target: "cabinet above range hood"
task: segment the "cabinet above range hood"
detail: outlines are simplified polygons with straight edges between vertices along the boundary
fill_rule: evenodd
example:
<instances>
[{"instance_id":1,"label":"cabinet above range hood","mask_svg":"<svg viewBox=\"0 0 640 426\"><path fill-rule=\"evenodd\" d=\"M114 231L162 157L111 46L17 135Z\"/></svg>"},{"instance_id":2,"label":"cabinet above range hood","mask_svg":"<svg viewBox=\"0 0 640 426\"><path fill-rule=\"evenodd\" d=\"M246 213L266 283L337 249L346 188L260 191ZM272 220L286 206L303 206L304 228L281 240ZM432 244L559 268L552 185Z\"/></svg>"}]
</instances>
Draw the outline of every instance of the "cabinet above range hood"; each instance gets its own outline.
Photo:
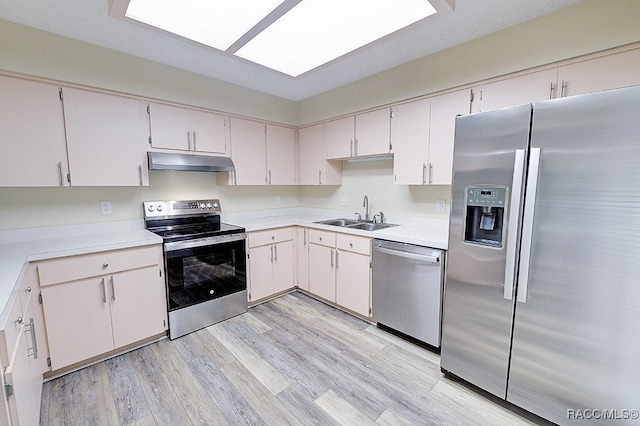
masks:
<instances>
[{"instance_id":1,"label":"cabinet above range hood","mask_svg":"<svg viewBox=\"0 0 640 426\"><path fill-rule=\"evenodd\" d=\"M173 153L148 152L148 162L149 170L174 170L187 171L210 172L228 172L235 171L235 167L233 162L230 157L208 156L204 155Z\"/></svg>"}]
</instances>

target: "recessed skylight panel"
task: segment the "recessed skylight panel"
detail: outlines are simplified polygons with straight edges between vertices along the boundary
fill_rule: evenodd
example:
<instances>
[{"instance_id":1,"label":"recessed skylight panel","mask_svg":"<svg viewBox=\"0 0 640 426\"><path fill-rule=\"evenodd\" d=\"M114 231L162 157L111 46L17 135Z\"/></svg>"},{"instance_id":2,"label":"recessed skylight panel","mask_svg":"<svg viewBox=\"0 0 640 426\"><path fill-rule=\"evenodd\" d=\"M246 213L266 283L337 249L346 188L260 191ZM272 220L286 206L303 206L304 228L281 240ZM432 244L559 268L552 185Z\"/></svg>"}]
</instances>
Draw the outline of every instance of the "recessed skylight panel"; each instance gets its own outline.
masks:
<instances>
[{"instance_id":1,"label":"recessed skylight panel","mask_svg":"<svg viewBox=\"0 0 640 426\"><path fill-rule=\"evenodd\" d=\"M224 51L279 5L283 0L228 0L224 1L214 0L130 0L125 16L147 24L195 41Z\"/></svg>"},{"instance_id":2,"label":"recessed skylight panel","mask_svg":"<svg viewBox=\"0 0 640 426\"><path fill-rule=\"evenodd\" d=\"M380 38L427 17L437 12L427 0L302 0L299 4L259 34L236 52L238 56L293 76L297 76Z\"/></svg>"}]
</instances>

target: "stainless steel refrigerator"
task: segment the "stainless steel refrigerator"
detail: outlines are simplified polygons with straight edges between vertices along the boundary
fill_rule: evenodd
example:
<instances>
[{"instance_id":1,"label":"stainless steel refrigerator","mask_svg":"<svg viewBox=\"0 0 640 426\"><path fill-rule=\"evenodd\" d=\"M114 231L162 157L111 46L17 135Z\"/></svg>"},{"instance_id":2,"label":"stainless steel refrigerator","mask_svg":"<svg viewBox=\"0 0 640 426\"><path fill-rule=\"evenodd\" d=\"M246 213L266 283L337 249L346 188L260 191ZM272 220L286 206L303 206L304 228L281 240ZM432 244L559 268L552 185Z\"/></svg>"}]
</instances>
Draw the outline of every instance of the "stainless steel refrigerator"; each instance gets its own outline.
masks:
<instances>
[{"instance_id":1,"label":"stainless steel refrigerator","mask_svg":"<svg viewBox=\"0 0 640 426\"><path fill-rule=\"evenodd\" d=\"M640 86L546 101L458 117L456 124L449 245L445 285L441 363L442 371L459 377L503 399L558 424L607 423L613 419L628 420L623 424L637 424L640 407Z\"/></svg>"}]
</instances>

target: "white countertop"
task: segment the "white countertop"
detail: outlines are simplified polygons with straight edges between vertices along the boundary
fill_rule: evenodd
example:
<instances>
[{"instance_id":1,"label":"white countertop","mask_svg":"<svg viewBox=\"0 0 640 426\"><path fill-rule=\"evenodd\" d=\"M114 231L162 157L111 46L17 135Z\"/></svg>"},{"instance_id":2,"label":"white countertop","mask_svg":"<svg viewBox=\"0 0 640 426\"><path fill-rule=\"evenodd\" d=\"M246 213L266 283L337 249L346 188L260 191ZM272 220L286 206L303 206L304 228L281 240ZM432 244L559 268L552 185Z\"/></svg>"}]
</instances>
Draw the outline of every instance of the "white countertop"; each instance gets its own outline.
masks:
<instances>
[{"instance_id":1,"label":"white countertop","mask_svg":"<svg viewBox=\"0 0 640 426\"><path fill-rule=\"evenodd\" d=\"M13 296L18 284L22 279L28 262L67 256L162 243L162 238L142 228L136 228L139 224L125 223L115 223L111 225L88 225L36 228L26 230L0 231L0 299L0 310L4 311ZM5 315L3 311L0 318Z\"/></svg>"},{"instance_id":2,"label":"white countertop","mask_svg":"<svg viewBox=\"0 0 640 426\"><path fill-rule=\"evenodd\" d=\"M223 214L223 221L246 228L247 232L257 231L277 227L294 226L294 225L346 233L419 245L446 250L448 242L448 218L444 219L421 218L396 216L385 218L385 222L398 225L375 231L360 230L316 223L319 221L349 217L345 212L321 209L295 208L239 213Z\"/></svg>"}]
</instances>

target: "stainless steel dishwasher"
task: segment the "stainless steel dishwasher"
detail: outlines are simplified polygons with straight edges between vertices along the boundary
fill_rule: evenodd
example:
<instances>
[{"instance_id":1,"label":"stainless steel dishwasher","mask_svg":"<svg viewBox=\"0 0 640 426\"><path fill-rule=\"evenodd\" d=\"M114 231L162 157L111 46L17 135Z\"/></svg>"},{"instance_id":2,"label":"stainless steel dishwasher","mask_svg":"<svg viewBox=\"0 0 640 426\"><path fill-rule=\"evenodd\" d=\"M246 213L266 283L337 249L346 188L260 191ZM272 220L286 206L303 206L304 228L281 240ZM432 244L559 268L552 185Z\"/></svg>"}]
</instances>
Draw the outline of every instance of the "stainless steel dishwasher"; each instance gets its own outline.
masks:
<instances>
[{"instance_id":1,"label":"stainless steel dishwasher","mask_svg":"<svg viewBox=\"0 0 640 426\"><path fill-rule=\"evenodd\" d=\"M442 301L445 251L409 244L374 239L372 243L372 317L378 324L395 330L426 343L436 348L440 348Z\"/></svg>"}]
</instances>

